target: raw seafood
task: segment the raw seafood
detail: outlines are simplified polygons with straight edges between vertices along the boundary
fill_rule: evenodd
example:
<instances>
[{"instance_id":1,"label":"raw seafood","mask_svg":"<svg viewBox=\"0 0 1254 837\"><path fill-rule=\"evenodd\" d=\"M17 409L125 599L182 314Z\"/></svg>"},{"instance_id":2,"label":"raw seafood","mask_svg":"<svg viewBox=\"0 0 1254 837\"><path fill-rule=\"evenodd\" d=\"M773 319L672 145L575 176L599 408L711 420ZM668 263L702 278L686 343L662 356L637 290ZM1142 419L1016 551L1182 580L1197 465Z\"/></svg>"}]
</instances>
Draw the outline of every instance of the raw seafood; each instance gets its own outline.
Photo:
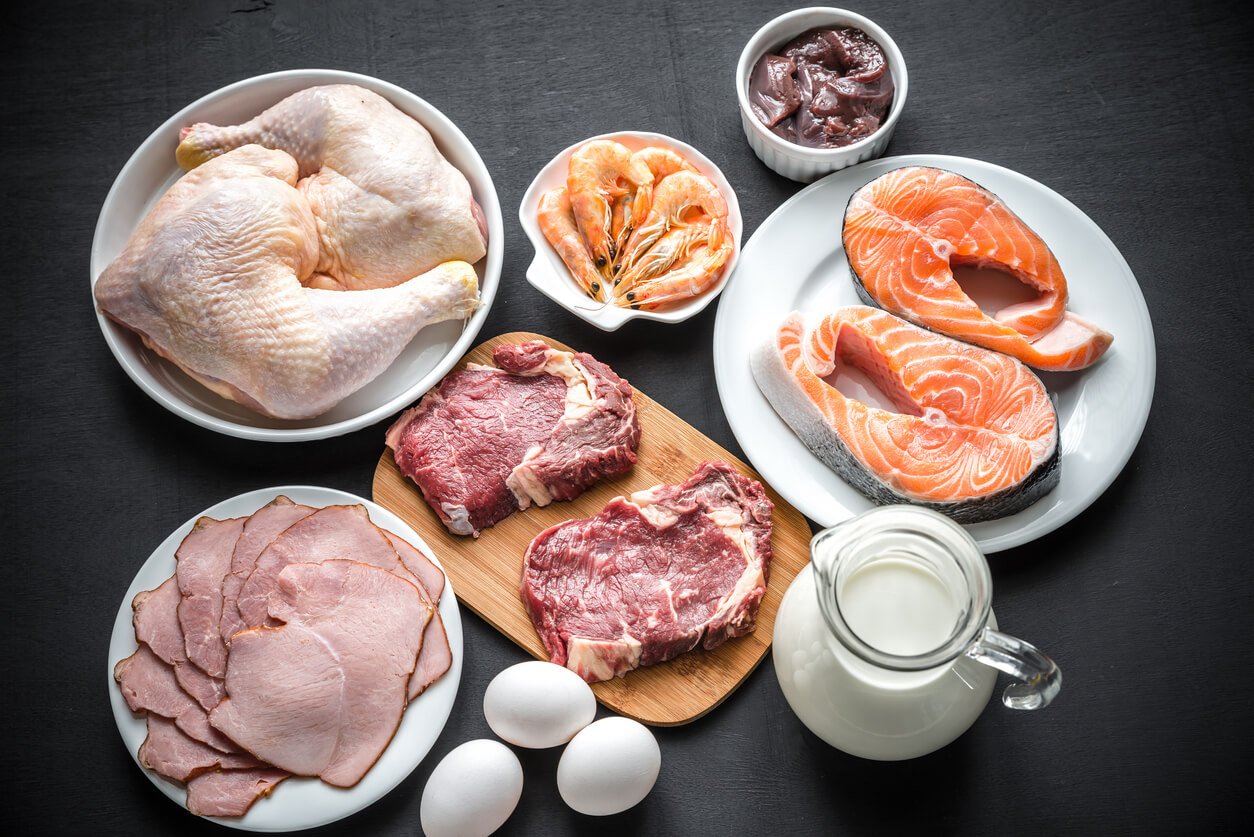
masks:
<instances>
[{"instance_id":1,"label":"raw seafood","mask_svg":"<svg viewBox=\"0 0 1254 837\"><path fill-rule=\"evenodd\" d=\"M758 120L780 137L804 147L825 148L843 147L877 132L890 110L896 87L882 47L863 30L849 26L832 29L816 28L803 33L780 49L780 54L765 54L756 64L750 78L748 95L750 106Z\"/></svg>"},{"instance_id":2,"label":"raw seafood","mask_svg":"<svg viewBox=\"0 0 1254 837\"><path fill-rule=\"evenodd\" d=\"M355 561L332 560L317 564L293 563L280 572L276 594L269 599L269 616L283 624L279 627L250 629L234 636L228 661L226 683L228 695L210 714L211 723L260 759L297 775L316 776L335 786L350 787L359 782L391 741L406 706L408 686L431 609L414 585L385 570Z\"/></svg>"},{"instance_id":3,"label":"raw seafood","mask_svg":"<svg viewBox=\"0 0 1254 837\"><path fill-rule=\"evenodd\" d=\"M1052 371L1078 370L1096 362L1112 343L1112 335L1067 310L1068 286L1060 265L1044 241L992 193L960 175L931 167L909 166L888 172L854 192L844 218L843 242L859 295L868 302L940 333L1010 355L1036 368ZM990 317L960 288L951 271L957 265L992 267L1008 273L1041 293L1035 300L1006 307Z\"/></svg>"},{"instance_id":4,"label":"raw seafood","mask_svg":"<svg viewBox=\"0 0 1254 837\"><path fill-rule=\"evenodd\" d=\"M729 228L727 203L713 182L701 174L681 169L664 178L654 191L648 214L632 234L625 248L621 278L614 283L613 293L617 304L646 309L652 309L695 296L710 286L733 251L735 246Z\"/></svg>"},{"instance_id":5,"label":"raw seafood","mask_svg":"<svg viewBox=\"0 0 1254 837\"><path fill-rule=\"evenodd\" d=\"M454 534L475 535L521 508L574 498L596 481L626 472L635 462L640 437L631 386L591 355L555 350L539 340L521 344L497 346L492 353L498 368L473 364L449 375L415 407L403 413L387 432L387 443L401 472L414 481L437 516Z\"/></svg>"},{"instance_id":6,"label":"raw seafood","mask_svg":"<svg viewBox=\"0 0 1254 837\"><path fill-rule=\"evenodd\" d=\"M381 374L424 325L468 316L478 304L477 275L467 262L449 261L394 287L348 292L302 287L317 266L319 229L306 197L296 189L297 163L289 154L250 144L208 161L177 181L143 220L120 255L103 271L95 287L96 302L103 314L137 333L147 346L216 393L272 417L295 419L318 416Z\"/></svg>"},{"instance_id":7,"label":"raw seafood","mask_svg":"<svg viewBox=\"0 0 1254 837\"><path fill-rule=\"evenodd\" d=\"M522 582L522 599L553 663L566 666L590 682L612 679L640 666L663 662L701 645L708 650L752 630L769 575L773 507L760 482L746 478L724 463L706 462L683 485L661 485L613 500L595 517L564 522L539 533L526 552Z\"/></svg>"},{"instance_id":8,"label":"raw seafood","mask_svg":"<svg viewBox=\"0 0 1254 837\"><path fill-rule=\"evenodd\" d=\"M567 186L543 193L538 206L538 226L585 295L617 306L648 310L661 309L701 294L715 283L735 248L726 201L715 185L679 154L670 149L651 145L634 152L613 140L596 140L579 147L569 159Z\"/></svg>"},{"instance_id":9,"label":"raw seafood","mask_svg":"<svg viewBox=\"0 0 1254 837\"><path fill-rule=\"evenodd\" d=\"M605 298L608 285L594 263L587 244L578 229L573 216L567 188L561 187L543 193L538 210L538 223L542 233L554 248L581 289L591 298L601 300Z\"/></svg>"},{"instance_id":10,"label":"raw seafood","mask_svg":"<svg viewBox=\"0 0 1254 837\"><path fill-rule=\"evenodd\" d=\"M568 164L567 189L574 219L588 247L595 266L606 279L612 278L617 255L616 246L617 231L613 229L613 204L618 200L628 201L629 209L619 211L619 225L640 223L647 208L643 199L652 185L653 176L643 161L634 158L630 149L615 141L599 140L584 144L572 154Z\"/></svg>"},{"instance_id":11,"label":"raw seafood","mask_svg":"<svg viewBox=\"0 0 1254 837\"><path fill-rule=\"evenodd\" d=\"M288 153L299 163L300 189L318 225L316 285L330 289L355 290L396 286L449 261L475 262L484 256L486 233L482 216L464 176L442 156L424 127L378 94L354 85L315 86L292 94L245 124L222 127L201 123L183 129L176 155L183 168L191 169L230 150L252 143Z\"/></svg>"},{"instance_id":12,"label":"raw seafood","mask_svg":"<svg viewBox=\"0 0 1254 837\"><path fill-rule=\"evenodd\" d=\"M750 356L754 378L777 412L816 456L862 493L877 503L909 502L933 508L960 522L975 522L1012 514L1034 503L1058 483L1060 471L1058 419L1043 385L1023 364L1007 356L925 331L885 312L863 305L833 310L807 337L801 315L794 313ZM896 407L896 412L878 408L844 395L823 379L835 371L838 360L854 365L867 374Z\"/></svg>"}]
</instances>

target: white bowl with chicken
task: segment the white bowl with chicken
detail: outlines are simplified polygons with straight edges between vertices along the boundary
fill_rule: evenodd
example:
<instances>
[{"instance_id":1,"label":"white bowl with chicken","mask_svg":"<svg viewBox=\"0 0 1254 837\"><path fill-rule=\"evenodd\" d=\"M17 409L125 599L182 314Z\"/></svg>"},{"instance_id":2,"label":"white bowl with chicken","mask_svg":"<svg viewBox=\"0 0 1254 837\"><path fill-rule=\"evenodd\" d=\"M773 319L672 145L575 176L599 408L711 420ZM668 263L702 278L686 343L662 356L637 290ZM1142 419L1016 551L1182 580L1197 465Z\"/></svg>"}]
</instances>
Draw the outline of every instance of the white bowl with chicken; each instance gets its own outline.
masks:
<instances>
[{"instance_id":1,"label":"white bowl with chicken","mask_svg":"<svg viewBox=\"0 0 1254 837\"><path fill-rule=\"evenodd\" d=\"M145 308L154 289L168 294L183 267L176 248L165 242L161 272L132 239L152 230L149 214L176 185L187 190L183 177L218 165L213 174L226 180L237 176L222 162L240 156L251 168L217 195L204 188L188 197L196 212L166 213L183 226L216 201L226 205L244 187L258 194L302 195L333 206L328 210L301 210L294 225L309 241L295 243L292 252L270 254L271 264L284 264L296 277L283 277L284 305L299 293L302 322L297 327L283 321L268 298L232 291L211 304L196 308L200 288L189 284L188 302L164 300L155 332L141 316L138 325L102 303L97 312L104 338L126 374L160 405L193 423L228 435L266 441L305 441L344 434L381 421L420 397L469 349L486 318L500 282L504 240L502 213L488 169L466 136L435 107L401 87L371 77L342 71L310 69L278 72L237 82L207 95L174 114L138 148L120 172L101 209L91 252L92 297L101 303L100 277L124 259L146 284L129 293L131 309ZM335 147L373 147L333 121L325 120L327 136L299 137L291 156L239 142L271 144L270 136L291 128L289 123L267 129L266 139L245 139L203 156L208 161L186 173L176 158L176 146L185 162L190 127L239 126L302 91L332 85L351 85L377 95L360 94L405 123L391 108L419 123L430 136L426 149L458 189L469 187L470 207L458 220L463 238L469 216L487 242L457 262L463 298L436 316L421 318L425 297L411 294L405 305L419 307L413 316L397 308L400 289L416 287L416 280L374 275L354 260L356 253L379 254L379 265L391 258L389 245L422 247L422 238L401 238L385 220L392 203L360 178L338 175L332 168L351 165ZM230 330L261 340L256 352L246 343L231 346L233 377L187 359L210 335ZM291 376L267 387L255 382L286 366L317 365L323 356L340 365L324 391L309 391L325 378ZM216 316L191 336L179 333L181 355L160 332L170 320L175 331L189 309L192 317ZM342 156L311 164L301 156L311 144ZM286 335L303 332L306 339L296 354L281 343ZM286 160L291 171L275 175L268 152ZM250 359L264 357L271 368L253 373ZM429 224L434 241L446 236L444 228ZM265 239L286 242L301 235L283 233ZM366 172L365 179L387 177L383 170ZM367 224L373 205L382 221ZM247 229L247 221L234 217L235 230ZM321 307L304 305L306 297L322 300ZM413 333L415 317L430 323ZM248 248L233 238L228 247ZM216 134L236 129L212 127Z\"/></svg>"},{"instance_id":2,"label":"white bowl with chicken","mask_svg":"<svg viewBox=\"0 0 1254 837\"><path fill-rule=\"evenodd\" d=\"M636 318L674 324L689 319L704 310L721 292L733 274L739 256L743 231L743 221L735 192L719 167L694 147L668 136L649 132L623 131L587 138L563 150L541 169L524 195L519 211L520 222L535 249L535 256L526 273L529 283L562 307L600 329L611 333ZM575 279L571 270L544 234L540 215L542 198L567 185L571 156L589 144L604 140L618 142L634 153L646 148L662 149L679 155L700 175L708 179L726 204L726 225L731 243L730 252L721 266L697 293L654 310L593 299Z\"/></svg>"}]
</instances>

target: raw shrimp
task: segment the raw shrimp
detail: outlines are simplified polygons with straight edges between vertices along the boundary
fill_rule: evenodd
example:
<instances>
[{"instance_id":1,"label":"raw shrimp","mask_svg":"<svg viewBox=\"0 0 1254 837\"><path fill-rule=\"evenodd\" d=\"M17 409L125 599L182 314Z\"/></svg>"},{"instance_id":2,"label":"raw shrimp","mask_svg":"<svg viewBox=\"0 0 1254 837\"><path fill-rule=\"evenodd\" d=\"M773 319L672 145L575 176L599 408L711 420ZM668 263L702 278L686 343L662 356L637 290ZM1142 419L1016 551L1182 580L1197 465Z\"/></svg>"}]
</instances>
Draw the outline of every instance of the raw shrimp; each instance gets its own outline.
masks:
<instances>
[{"instance_id":1,"label":"raw shrimp","mask_svg":"<svg viewBox=\"0 0 1254 837\"><path fill-rule=\"evenodd\" d=\"M615 304L636 309L652 310L695 297L713 285L720 271L731 255L734 246L729 235L718 248L701 247L694 251L691 257L680 266L649 280L638 284L629 290L615 289Z\"/></svg>"},{"instance_id":2,"label":"raw shrimp","mask_svg":"<svg viewBox=\"0 0 1254 837\"><path fill-rule=\"evenodd\" d=\"M653 200L646 219L636 229L628 241L621 268L628 271L665 233L675 228L694 227L702 231L704 239L712 252L721 248L725 238L729 237L727 204L717 188L709 179L695 172L681 170L663 178L653 191Z\"/></svg>"},{"instance_id":3,"label":"raw shrimp","mask_svg":"<svg viewBox=\"0 0 1254 837\"><path fill-rule=\"evenodd\" d=\"M655 146L651 146L636 151L632 156L632 162L644 162L654 178L649 190L640 190L635 194L627 194L615 201L612 207L611 233L616 245L616 260L612 270L616 276L624 266L622 257L623 251L636 223L645 217L652 202L653 190L667 176L681 170L696 172L695 168L679 154L669 149Z\"/></svg>"},{"instance_id":4,"label":"raw shrimp","mask_svg":"<svg viewBox=\"0 0 1254 837\"><path fill-rule=\"evenodd\" d=\"M672 229L662 235L652 247L619 273L613 281L614 294L620 296L636 284L656 277L672 268L676 263L687 259L694 248L705 244L705 230L699 227L685 226Z\"/></svg>"},{"instance_id":5,"label":"raw shrimp","mask_svg":"<svg viewBox=\"0 0 1254 837\"><path fill-rule=\"evenodd\" d=\"M596 268L586 243L576 226L567 189L559 187L544 193L540 200L538 214L539 228L565 264L573 277L587 295L594 299L605 300L605 284Z\"/></svg>"},{"instance_id":6,"label":"raw shrimp","mask_svg":"<svg viewBox=\"0 0 1254 837\"><path fill-rule=\"evenodd\" d=\"M612 204L617 199L630 194L634 197L630 217L634 228L643 219L643 210L636 210L635 196L652 186L652 175L643 161L633 161L631 151L619 143L606 140L589 142L573 153L568 165L567 189L574 219L589 248L595 267L607 278L611 276L618 248L612 234Z\"/></svg>"}]
</instances>

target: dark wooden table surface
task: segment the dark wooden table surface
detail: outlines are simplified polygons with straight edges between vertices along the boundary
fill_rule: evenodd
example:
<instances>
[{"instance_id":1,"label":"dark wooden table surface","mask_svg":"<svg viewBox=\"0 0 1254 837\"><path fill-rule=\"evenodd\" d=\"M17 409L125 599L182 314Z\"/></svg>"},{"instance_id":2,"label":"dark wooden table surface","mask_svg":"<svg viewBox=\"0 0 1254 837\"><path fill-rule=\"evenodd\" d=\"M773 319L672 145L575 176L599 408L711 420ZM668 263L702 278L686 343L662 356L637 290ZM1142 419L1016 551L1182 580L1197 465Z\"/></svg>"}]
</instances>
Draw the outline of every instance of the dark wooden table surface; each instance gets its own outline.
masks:
<instances>
[{"instance_id":1,"label":"dark wooden table surface","mask_svg":"<svg viewBox=\"0 0 1254 837\"><path fill-rule=\"evenodd\" d=\"M1154 405L1138 449L1120 478L1087 512L1059 531L993 559L1001 624L1054 654L1067 674L1063 696L1045 712L1013 713L993 703L970 733L939 753L908 763L867 763L831 749L799 724L765 664L721 708L688 727L657 730L664 761L657 788L637 809L603 820L580 816L562 805L553 780L559 752L520 752L527 773L523 799L502 833L790 834L795 833L1190 833L1235 830L1249 823L1254 572L1248 534L1251 521L1254 293L1249 267L1253 187L1251 17L1235 3L927 2L858 4L897 39L911 70L909 104L888 152L961 154L1013 168L1057 190L1090 215L1121 249L1141 284L1154 323L1159 365ZM368 495L385 424L317 444L269 445L212 434L165 412L125 377L100 338L88 289L88 252L98 211L112 180L137 145L176 109L231 81L279 69L328 66L378 76L422 95L459 125L477 147L496 181L507 224L503 284L482 335L536 329L591 352L723 445L738 452L715 389L711 351L716 305L679 328L635 323L614 334L599 333L540 296L522 277L532 252L513 216L526 184L557 149L614 128L661 131L696 145L721 166L738 191L747 235L799 187L761 166L742 137L731 74L744 41L791 2L590 3L314 3L205 0L198 3L20 3L3 10L4 298L0 454L6 599L2 820L23 834L223 833L160 796L123 748L108 705L105 651L114 614L136 570L169 531L206 506L260 486L310 482ZM325 834L417 834L420 792L438 758L465 740L490 735L480 708L486 682L523 653L465 609L465 667L456 708L430 756L389 796Z\"/></svg>"}]
</instances>

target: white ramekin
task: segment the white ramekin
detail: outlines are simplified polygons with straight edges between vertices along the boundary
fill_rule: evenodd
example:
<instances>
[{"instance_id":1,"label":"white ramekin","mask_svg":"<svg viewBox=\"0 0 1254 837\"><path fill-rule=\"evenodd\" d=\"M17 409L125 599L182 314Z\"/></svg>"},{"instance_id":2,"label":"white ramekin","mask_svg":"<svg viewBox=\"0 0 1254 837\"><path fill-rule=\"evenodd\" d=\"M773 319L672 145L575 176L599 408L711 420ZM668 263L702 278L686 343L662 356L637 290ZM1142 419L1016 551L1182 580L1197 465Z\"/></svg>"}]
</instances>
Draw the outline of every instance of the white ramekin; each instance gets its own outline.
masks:
<instances>
[{"instance_id":1,"label":"white ramekin","mask_svg":"<svg viewBox=\"0 0 1254 837\"><path fill-rule=\"evenodd\" d=\"M828 7L812 7L792 11L775 18L758 30L745 46L737 65L735 81L743 128L750 145L761 160L774 171L793 180L810 182L832 172L883 155L906 102L908 84L907 70L901 51L887 32L868 18L846 10ZM759 121L750 108L748 93L749 79L756 63L763 55L782 46L795 37L813 27L848 26L863 30L883 48L893 78L895 93L888 115L878 130L865 138L842 148L820 149L803 147L779 137Z\"/></svg>"}]
</instances>

